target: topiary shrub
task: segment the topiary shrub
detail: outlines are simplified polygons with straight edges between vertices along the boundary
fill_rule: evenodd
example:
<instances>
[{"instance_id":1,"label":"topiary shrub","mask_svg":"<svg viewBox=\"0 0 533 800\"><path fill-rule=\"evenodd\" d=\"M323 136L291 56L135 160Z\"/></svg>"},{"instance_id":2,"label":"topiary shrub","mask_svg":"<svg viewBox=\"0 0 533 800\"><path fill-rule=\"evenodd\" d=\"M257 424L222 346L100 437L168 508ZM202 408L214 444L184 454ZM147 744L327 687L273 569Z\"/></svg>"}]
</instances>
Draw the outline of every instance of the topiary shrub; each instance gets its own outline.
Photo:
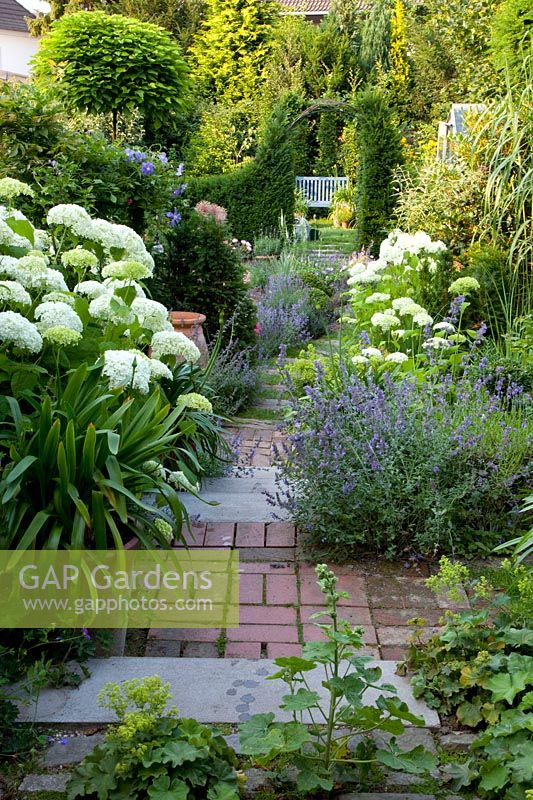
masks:
<instances>
[{"instance_id":1,"label":"topiary shrub","mask_svg":"<svg viewBox=\"0 0 533 800\"><path fill-rule=\"evenodd\" d=\"M205 217L192 210L166 237L164 253L156 256L156 271L152 289L154 296L173 310L197 311L206 315L205 331L213 339L223 325L226 339L232 338L244 346L255 344L255 308L247 293L244 281L244 268L237 253L229 243L231 237L227 226L218 224L213 217Z\"/></svg>"},{"instance_id":2,"label":"topiary shrub","mask_svg":"<svg viewBox=\"0 0 533 800\"><path fill-rule=\"evenodd\" d=\"M196 178L189 182L188 196L193 204L203 198L227 208L229 222L235 236L251 240L264 229L278 227L281 211L287 219L292 219L294 208L294 174L292 152L286 114L282 106L277 106L266 125L262 141L259 145L255 159L230 173L226 174Z\"/></svg>"},{"instance_id":3,"label":"topiary shrub","mask_svg":"<svg viewBox=\"0 0 533 800\"><path fill-rule=\"evenodd\" d=\"M377 248L387 230L394 206L395 199L393 189L393 171L403 161L400 132L394 120L393 113L387 102L385 95L377 89L369 88L364 91L356 98L357 118L357 147L358 159L356 189L356 248Z\"/></svg>"}]
</instances>

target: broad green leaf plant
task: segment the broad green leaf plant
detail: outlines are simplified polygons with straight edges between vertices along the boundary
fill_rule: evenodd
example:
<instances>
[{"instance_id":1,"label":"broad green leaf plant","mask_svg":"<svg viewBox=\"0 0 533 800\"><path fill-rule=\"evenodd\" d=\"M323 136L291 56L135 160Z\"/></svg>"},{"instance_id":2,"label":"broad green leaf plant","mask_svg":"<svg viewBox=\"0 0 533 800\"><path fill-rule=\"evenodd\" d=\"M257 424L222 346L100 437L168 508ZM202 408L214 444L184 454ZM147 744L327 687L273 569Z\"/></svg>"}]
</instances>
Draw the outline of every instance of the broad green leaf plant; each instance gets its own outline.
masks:
<instances>
[{"instance_id":1,"label":"broad green leaf plant","mask_svg":"<svg viewBox=\"0 0 533 800\"><path fill-rule=\"evenodd\" d=\"M283 657L274 662L281 668L269 679L282 679L290 689L283 699L282 710L290 712L292 720L288 722L276 722L274 713L258 714L240 726L241 753L251 756L261 765L270 765L277 757L288 755L297 771L296 790L306 795L317 790L330 791L341 774L345 780L360 780L375 765L422 775L436 766L436 759L421 746L405 752L396 740L404 731L405 724L423 726L423 720L411 713L406 704L399 700L394 686L381 682L381 669L370 664L372 658L358 654L362 646L362 628L353 627L339 617L338 602L348 594L337 590L337 578L325 564L316 567L318 583L326 599L327 610L313 616L327 615L331 620L330 624L318 624L326 636L326 641L306 643L302 657ZM322 684L329 696L325 702L310 685L308 677L315 669L325 676ZM371 689L379 690L380 694L371 704L365 705L365 693ZM376 731L391 736L378 744L372 736Z\"/></svg>"},{"instance_id":2,"label":"broad green leaf plant","mask_svg":"<svg viewBox=\"0 0 533 800\"><path fill-rule=\"evenodd\" d=\"M226 743L223 737L208 727L190 719L179 718L176 708L166 709L171 697L169 684L164 684L158 674L141 679L126 680L120 684L107 683L98 696L98 704L113 711L120 722L107 731L104 744L98 746L75 768L67 787L67 800L96 796L101 800L200 800L239 800L240 775L236 770L237 759L234 752Z\"/></svg>"}]
</instances>

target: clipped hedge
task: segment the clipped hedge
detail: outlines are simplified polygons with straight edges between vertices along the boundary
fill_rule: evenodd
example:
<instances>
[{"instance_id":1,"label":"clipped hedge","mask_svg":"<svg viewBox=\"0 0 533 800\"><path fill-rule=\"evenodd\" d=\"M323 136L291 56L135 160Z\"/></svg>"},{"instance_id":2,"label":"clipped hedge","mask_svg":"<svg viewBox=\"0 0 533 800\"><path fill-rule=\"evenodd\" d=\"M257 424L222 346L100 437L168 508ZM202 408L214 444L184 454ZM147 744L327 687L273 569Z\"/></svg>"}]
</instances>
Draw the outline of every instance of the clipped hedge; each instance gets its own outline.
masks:
<instances>
[{"instance_id":1,"label":"clipped hedge","mask_svg":"<svg viewBox=\"0 0 533 800\"><path fill-rule=\"evenodd\" d=\"M190 181L187 196L192 205L201 200L208 200L227 208L229 222L234 236L252 241L260 232L278 227L281 211L288 220L292 220L294 209L294 172L292 151L286 113L282 107L277 107L265 127L264 136L254 160L229 173L195 178Z\"/></svg>"}]
</instances>

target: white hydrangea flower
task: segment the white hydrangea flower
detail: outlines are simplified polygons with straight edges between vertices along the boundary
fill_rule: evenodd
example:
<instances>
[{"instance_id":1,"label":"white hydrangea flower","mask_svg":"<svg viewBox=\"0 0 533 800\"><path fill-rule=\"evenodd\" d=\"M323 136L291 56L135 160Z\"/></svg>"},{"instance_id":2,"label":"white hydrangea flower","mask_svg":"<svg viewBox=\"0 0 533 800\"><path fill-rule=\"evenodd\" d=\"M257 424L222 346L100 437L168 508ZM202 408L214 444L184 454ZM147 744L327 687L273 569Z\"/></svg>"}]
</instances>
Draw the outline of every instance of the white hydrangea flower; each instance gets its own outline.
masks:
<instances>
[{"instance_id":1,"label":"white hydrangea flower","mask_svg":"<svg viewBox=\"0 0 533 800\"><path fill-rule=\"evenodd\" d=\"M49 233L41 229L34 229L34 246L36 250L41 251L49 251L52 245L52 239Z\"/></svg>"},{"instance_id":2,"label":"white hydrangea flower","mask_svg":"<svg viewBox=\"0 0 533 800\"><path fill-rule=\"evenodd\" d=\"M28 254L22 257L18 261L18 268L22 270L30 272L33 274L46 274L47 262L42 256Z\"/></svg>"},{"instance_id":3,"label":"white hydrangea flower","mask_svg":"<svg viewBox=\"0 0 533 800\"><path fill-rule=\"evenodd\" d=\"M70 307L74 306L75 302L75 298L71 294L64 292L57 291L53 291L46 294L42 297L42 302L50 302L55 303L60 302L67 303Z\"/></svg>"},{"instance_id":4,"label":"white hydrangea flower","mask_svg":"<svg viewBox=\"0 0 533 800\"><path fill-rule=\"evenodd\" d=\"M140 324L153 332L163 331L168 330L169 317L169 313L165 306L158 302L145 298L136 297L131 304L131 309L138 319Z\"/></svg>"},{"instance_id":5,"label":"white hydrangea flower","mask_svg":"<svg viewBox=\"0 0 533 800\"><path fill-rule=\"evenodd\" d=\"M66 227L73 231L76 235L85 238L90 238L90 234L92 222L91 218L86 209L79 205L75 204L58 204L49 210L47 216L47 221L48 225L61 225Z\"/></svg>"},{"instance_id":6,"label":"white hydrangea flower","mask_svg":"<svg viewBox=\"0 0 533 800\"><path fill-rule=\"evenodd\" d=\"M107 278L103 281L103 285L108 293L114 293L116 289L127 287L130 288L135 288L136 296L142 298L146 297L145 291L140 284L133 280L120 280L111 278Z\"/></svg>"},{"instance_id":7,"label":"white hydrangea flower","mask_svg":"<svg viewBox=\"0 0 533 800\"><path fill-rule=\"evenodd\" d=\"M172 331L162 331L154 333L151 342L152 357L159 358L166 355L180 357L192 363L196 363L199 359L201 355L200 351L196 345L190 339L180 332Z\"/></svg>"},{"instance_id":8,"label":"white hydrangea flower","mask_svg":"<svg viewBox=\"0 0 533 800\"><path fill-rule=\"evenodd\" d=\"M446 339L442 337L434 337L428 339L423 343L422 347L425 349L443 349L452 346L452 343Z\"/></svg>"},{"instance_id":9,"label":"white hydrangea flower","mask_svg":"<svg viewBox=\"0 0 533 800\"><path fill-rule=\"evenodd\" d=\"M28 285L31 288L48 291L53 291L68 292L68 287L62 274L57 270L49 268L46 268L45 273L32 276Z\"/></svg>"},{"instance_id":10,"label":"white hydrangea flower","mask_svg":"<svg viewBox=\"0 0 533 800\"><path fill-rule=\"evenodd\" d=\"M90 280L86 281L82 281L75 286L73 291L78 294L84 295L91 299L93 299L105 294L109 293L105 285L95 280Z\"/></svg>"},{"instance_id":11,"label":"white hydrangea flower","mask_svg":"<svg viewBox=\"0 0 533 800\"><path fill-rule=\"evenodd\" d=\"M0 281L0 301L21 305L31 305L32 300L29 294L20 282L7 280L5 281Z\"/></svg>"},{"instance_id":12,"label":"white hydrangea flower","mask_svg":"<svg viewBox=\"0 0 533 800\"><path fill-rule=\"evenodd\" d=\"M8 247L16 247L21 248L27 251L32 248L31 242L25 237L15 233L7 223L2 219L0 219L0 245L4 245Z\"/></svg>"},{"instance_id":13,"label":"white hydrangea flower","mask_svg":"<svg viewBox=\"0 0 533 800\"><path fill-rule=\"evenodd\" d=\"M380 292L375 292L366 298L365 303L370 305L378 303L387 302L390 300L390 295L386 293Z\"/></svg>"},{"instance_id":14,"label":"white hydrangea flower","mask_svg":"<svg viewBox=\"0 0 533 800\"><path fill-rule=\"evenodd\" d=\"M39 258L43 261L44 261L45 266L49 266L50 258L45 253L38 249L34 249L27 253L28 258L29 256Z\"/></svg>"},{"instance_id":15,"label":"white hydrangea flower","mask_svg":"<svg viewBox=\"0 0 533 800\"><path fill-rule=\"evenodd\" d=\"M424 327L428 325L432 325L434 320L427 312L423 311L413 315L413 323L414 323L422 327Z\"/></svg>"},{"instance_id":16,"label":"white hydrangea flower","mask_svg":"<svg viewBox=\"0 0 533 800\"><path fill-rule=\"evenodd\" d=\"M351 358L353 365L363 364L367 364L369 363L369 359L361 355L356 355Z\"/></svg>"},{"instance_id":17,"label":"white hydrangea flower","mask_svg":"<svg viewBox=\"0 0 533 800\"><path fill-rule=\"evenodd\" d=\"M388 314L377 312L371 317L371 324L376 327L380 328L382 331L386 332L400 327L401 324L400 319L395 316Z\"/></svg>"},{"instance_id":18,"label":"white hydrangea flower","mask_svg":"<svg viewBox=\"0 0 533 800\"><path fill-rule=\"evenodd\" d=\"M37 353L41 351L43 343L42 337L35 325L19 313L11 311L0 312L0 340L6 345L11 344L20 349L29 351L31 353Z\"/></svg>"},{"instance_id":19,"label":"white hydrangea flower","mask_svg":"<svg viewBox=\"0 0 533 800\"><path fill-rule=\"evenodd\" d=\"M194 493L198 491L198 486L193 485L185 475L182 471L174 471L169 473L168 482L173 485L180 490L192 492Z\"/></svg>"},{"instance_id":20,"label":"white hydrangea flower","mask_svg":"<svg viewBox=\"0 0 533 800\"><path fill-rule=\"evenodd\" d=\"M375 358L382 359L383 355L381 351L377 348L373 347L366 347L361 350L362 355L367 358Z\"/></svg>"},{"instance_id":21,"label":"white hydrangea flower","mask_svg":"<svg viewBox=\"0 0 533 800\"><path fill-rule=\"evenodd\" d=\"M150 366L151 378L155 380L164 378L167 379L172 380L173 376L171 371L164 363L159 360L154 358L149 358Z\"/></svg>"},{"instance_id":22,"label":"white hydrangea flower","mask_svg":"<svg viewBox=\"0 0 533 800\"><path fill-rule=\"evenodd\" d=\"M403 308L407 307L415 303L412 298L407 296L397 298L393 299L391 304L393 309L401 314Z\"/></svg>"},{"instance_id":23,"label":"white hydrangea flower","mask_svg":"<svg viewBox=\"0 0 533 800\"><path fill-rule=\"evenodd\" d=\"M111 389L120 389L124 388L137 390L142 394L149 393L150 371L149 359L140 354L133 352L121 350L107 350L104 354L104 365L102 373L108 380Z\"/></svg>"},{"instance_id":24,"label":"white hydrangea flower","mask_svg":"<svg viewBox=\"0 0 533 800\"><path fill-rule=\"evenodd\" d=\"M107 322L111 322L114 324L131 324L135 318L131 308L120 298L108 293L104 293L95 297L89 304L89 314L96 319Z\"/></svg>"},{"instance_id":25,"label":"white hydrangea flower","mask_svg":"<svg viewBox=\"0 0 533 800\"><path fill-rule=\"evenodd\" d=\"M211 403L208 398L198 393L191 393L180 395L177 399L177 405L181 405L192 410L204 412L209 414L213 414L213 408Z\"/></svg>"},{"instance_id":26,"label":"white hydrangea flower","mask_svg":"<svg viewBox=\"0 0 533 800\"><path fill-rule=\"evenodd\" d=\"M148 252L142 239L135 231L127 226L114 224L102 219L97 219L92 221L91 232L89 238L101 244L104 249L109 252L113 249L124 252L127 257L145 264L152 271L154 267L154 261L152 257Z\"/></svg>"},{"instance_id":27,"label":"white hydrangea flower","mask_svg":"<svg viewBox=\"0 0 533 800\"><path fill-rule=\"evenodd\" d=\"M154 477L161 478L165 479L166 475L165 468L158 462L154 460L150 460L143 463L141 468L145 473Z\"/></svg>"},{"instance_id":28,"label":"white hydrangea flower","mask_svg":"<svg viewBox=\"0 0 533 800\"><path fill-rule=\"evenodd\" d=\"M42 331L43 338L53 344L60 346L70 346L78 344L82 338L82 334L68 327L61 325L55 325Z\"/></svg>"},{"instance_id":29,"label":"white hydrangea flower","mask_svg":"<svg viewBox=\"0 0 533 800\"><path fill-rule=\"evenodd\" d=\"M65 267L82 268L88 268L95 269L98 265L98 259L96 255L87 249L81 248L75 248L64 252L61 256L61 262Z\"/></svg>"},{"instance_id":30,"label":"white hydrangea flower","mask_svg":"<svg viewBox=\"0 0 533 800\"><path fill-rule=\"evenodd\" d=\"M34 316L39 322L37 326L42 333L49 328L58 326L65 327L80 333L83 331L83 324L79 316L68 303L60 302L44 302L35 307Z\"/></svg>"},{"instance_id":31,"label":"white hydrangea flower","mask_svg":"<svg viewBox=\"0 0 533 800\"><path fill-rule=\"evenodd\" d=\"M152 271L147 265L135 260L122 260L109 263L102 270L102 276L105 278L115 278L128 281L135 280L141 280L152 276Z\"/></svg>"},{"instance_id":32,"label":"white hydrangea flower","mask_svg":"<svg viewBox=\"0 0 533 800\"><path fill-rule=\"evenodd\" d=\"M448 292L455 295L467 295L472 292L480 290L480 285L476 278L465 276L457 279L448 287Z\"/></svg>"},{"instance_id":33,"label":"white hydrangea flower","mask_svg":"<svg viewBox=\"0 0 533 800\"><path fill-rule=\"evenodd\" d=\"M446 333L451 334L455 332L455 326L449 322L444 321L434 324L433 328L434 331L442 331Z\"/></svg>"},{"instance_id":34,"label":"white hydrangea flower","mask_svg":"<svg viewBox=\"0 0 533 800\"><path fill-rule=\"evenodd\" d=\"M398 312L400 316L410 316L414 317L415 315L424 314L428 313L423 307L413 302L408 305L404 305L399 312Z\"/></svg>"},{"instance_id":35,"label":"white hydrangea flower","mask_svg":"<svg viewBox=\"0 0 533 800\"><path fill-rule=\"evenodd\" d=\"M33 189L27 184L14 178L6 177L1 179L0 180L0 197L10 200L20 195L24 195L32 197L34 196Z\"/></svg>"},{"instance_id":36,"label":"white hydrangea flower","mask_svg":"<svg viewBox=\"0 0 533 800\"><path fill-rule=\"evenodd\" d=\"M385 357L385 361L389 362L398 363L402 363L408 360L408 356L402 352L398 351L399 352L394 352L390 353Z\"/></svg>"}]
</instances>

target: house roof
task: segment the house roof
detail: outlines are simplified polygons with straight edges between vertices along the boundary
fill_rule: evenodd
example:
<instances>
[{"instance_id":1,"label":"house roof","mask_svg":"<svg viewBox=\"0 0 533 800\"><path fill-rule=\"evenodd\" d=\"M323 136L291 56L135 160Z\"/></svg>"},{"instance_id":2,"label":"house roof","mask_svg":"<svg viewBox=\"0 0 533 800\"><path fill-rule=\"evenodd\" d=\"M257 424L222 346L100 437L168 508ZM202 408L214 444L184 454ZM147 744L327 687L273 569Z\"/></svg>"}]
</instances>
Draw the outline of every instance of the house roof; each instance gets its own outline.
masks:
<instances>
[{"instance_id":1,"label":"house roof","mask_svg":"<svg viewBox=\"0 0 533 800\"><path fill-rule=\"evenodd\" d=\"M6 30L17 31L28 33L28 27L25 18L33 15L27 8L15 0L0 0L0 29Z\"/></svg>"},{"instance_id":2,"label":"house roof","mask_svg":"<svg viewBox=\"0 0 533 800\"><path fill-rule=\"evenodd\" d=\"M330 11L331 5L331 0L280 0L280 3L286 13L303 14L311 15L326 14Z\"/></svg>"}]
</instances>

